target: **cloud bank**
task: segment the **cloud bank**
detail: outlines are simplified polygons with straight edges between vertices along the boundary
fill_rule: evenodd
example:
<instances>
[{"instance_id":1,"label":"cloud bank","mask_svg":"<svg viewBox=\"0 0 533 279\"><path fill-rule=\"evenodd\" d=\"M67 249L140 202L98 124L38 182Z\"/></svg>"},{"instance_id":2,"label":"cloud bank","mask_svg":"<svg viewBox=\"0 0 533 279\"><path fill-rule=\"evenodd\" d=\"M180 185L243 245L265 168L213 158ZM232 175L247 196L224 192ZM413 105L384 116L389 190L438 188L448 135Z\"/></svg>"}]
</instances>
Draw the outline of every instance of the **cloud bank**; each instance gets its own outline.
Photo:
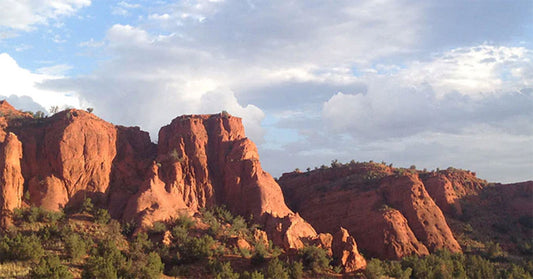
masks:
<instances>
[{"instance_id":1,"label":"cloud bank","mask_svg":"<svg viewBox=\"0 0 533 279\"><path fill-rule=\"evenodd\" d=\"M499 181L532 180L533 156L533 70L531 36L525 36L533 5L531 1L491 1L484 3L457 1L336 1L332 2L288 1L160 1L147 6L146 1L121 1L109 6L108 12L130 20L109 25L103 40L92 40L77 44L81 47L95 46L107 56L92 73L76 76L63 76L66 69L60 65L37 72L14 68L26 74L28 92L41 91L78 98L79 106L94 106L95 113L117 124L138 125L151 132L152 139L156 140L157 129L179 114L192 113L215 113L225 110L243 118L248 135L259 144L263 165L276 176L297 167L303 169L328 163L332 160L382 160L407 167L412 164L428 168L455 166L475 170L483 178ZM21 31L69 12L65 9L19 27L10 26ZM90 1L66 1L74 13ZM31 98L46 107L39 94L34 92Z\"/></svg>"}]
</instances>

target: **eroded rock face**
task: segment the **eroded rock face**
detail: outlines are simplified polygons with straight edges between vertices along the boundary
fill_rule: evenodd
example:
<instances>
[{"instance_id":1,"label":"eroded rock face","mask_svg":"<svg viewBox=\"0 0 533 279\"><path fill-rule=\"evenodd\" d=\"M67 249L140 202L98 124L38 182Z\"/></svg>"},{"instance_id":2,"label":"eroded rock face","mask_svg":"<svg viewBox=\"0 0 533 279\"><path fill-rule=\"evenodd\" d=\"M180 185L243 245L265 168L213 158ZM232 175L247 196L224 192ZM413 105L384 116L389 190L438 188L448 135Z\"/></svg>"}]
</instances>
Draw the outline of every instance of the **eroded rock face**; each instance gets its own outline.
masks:
<instances>
[{"instance_id":1,"label":"eroded rock face","mask_svg":"<svg viewBox=\"0 0 533 279\"><path fill-rule=\"evenodd\" d=\"M117 152L112 164L108 204L109 212L113 218L124 219L122 215L129 215L131 218L131 212L125 210L128 203L131 197L139 192L141 187L149 185L151 180L155 179L153 169L154 160L156 156L157 146L151 142L149 134L138 127L130 127L116 126L117 136L116 148Z\"/></svg>"},{"instance_id":2,"label":"eroded rock face","mask_svg":"<svg viewBox=\"0 0 533 279\"><path fill-rule=\"evenodd\" d=\"M427 173L422 173L420 176L424 184L427 191L444 213L446 214L458 216L462 214L463 210L459 201L463 198L469 196L476 196L487 186L487 181L477 178L475 174L469 171L455 170L446 170L442 171Z\"/></svg>"},{"instance_id":3,"label":"eroded rock face","mask_svg":"<svg viewBox=\"0 0 533 279\"><path fill-rule=\"evenodd\" d=\"M353 237L350 236L347 230L341 227L338 232L334 235L332 245L333 256L336 261L341 264L344 268L344 272L352 272L365 269L366 267L366 261L360 254L357 248L357 245Z\"/></svg>"},{"instance_id":4,"label":"eroded rock face","mask_svg":"<svg viewBox=\"0 0 533 279\"><path fill-rule=\"evenodd\" d=\"M306 243L311 241L317 237L317 234L313 227L297 214L291 213L283 217L277 217L268 213L264 215L265 223L265 229L270 238L275 244L280 246L287 250L292 249L300 249L304 247Z\"/></svg>"},{"instance_id":5,"label":"eroded rock face","mask_svg":"<svg viewBox=\"0 0 533 279\"><path fill-rule=\"evenodd\" d=\"M168 125L161 129L159 135L157 161L161 166L158 173L161 180L165 183L167 191L172 191L184 201L186 206L195 212L200 208L224 204L232 212L246 217L251 216L259 223L266 225L269 236L277 245L281 245L286 248L299 248L303 246L299 238L310 237L316 237L316 231L298 215L293 213L286 205L280 187L270 175L262 170L255 144L245 137L241 119L226 115L189 115L176 118Z\"/></svg>"},{"instance_id":6,"label":"eroded rock face","mask_svg":"<svg viewBox=\"0 0 533 279\"><path fill-rule=\"evenodd\" d=\"M164 221L178 217L182 214L186 214L190 210L181 199L175 190L167 191L165 188L165 184L158 178L158 167L155 163L151 168L151 173L136 194L130 197L129 201L124 211L122 218L128 221L132 220L142 227L149 228L155 221Z\"/></svg>"},{"instance_id":7,"label":"eroded rock face","mask_svg":"<svg viewBox=\"0 0 533 279\"><path fill-rule=\"evenodd\" d=\"M190 115L177 118L160 130L159 136L157 161L161 163L161 179L167 183L168 187L177 189L188 207L194 210L200 208L217 204L225 204L233 212L243 216L249 216L260 217L267 212L272 215L282 217L292 213L284 203L283 195L279 186L269 174L262 170L256 148L252 141L246 138L240 118L229 116Z\"/></svg>"},{"instance_id":8,"label":"eroded rock face","mask_svg":"<svg viewBox=\"0 0 533 279\"><path fill-rule=\"evenodd\" d=\"M384 199L387 204L401 212L407 220L410 227L417 238L421 242L431 251L439 249L445 248L453 252L461 252L461 248L452 233L440 209L426 191L423 183L418 179L418 175L409 173L404 176L396 177L389 176L383 179L380 184L380 190Z\"/></svg>"},{"instance_id":9,"label":"eroded rock face","mask_svg":"<svg viewBox=\"0 0 533 279\"><path fill-rule=\"evenodd\" d=\"M410 254L423 255L440 248L446 248L460 253L461 249L448 226L443 214L427 192L416 174L406 173L400 175L394 174L392 168L382 164L368 163L353 163L343 166L297 174L295 173L285 174L278 180L286 195L287 202L320 232L335 233L340 225L349 230L367 255L380 258L397 259Z\"/></svg>"},{"instance_id":10,"label":"eroded rock face","mask_svg":"<svg viewBox=\"0 0 533 279\"><path fill-rule=\"evenodd\" d=\"M39 119L13 129L23 143L22 173L28 184L31 203L49 210L57 210L70 204L80 202L86 197L90 197L96 194L104 196L109 188L112 163L116 153L116 130L114 126L89 113L78 110L66 110L46 119Z\"/></svg>"},{"instance_id":11,"label":"eroded rock face","mask_svg":"<svg viewBox=\"0 0 533 279\"><path fill-rule=\"evenodd\" d=\"M14 209L22 206L23 186L24 181L21 170L20 161L22 158L22 145L14 133L10 133L6 134L2 133L3 139L0 140L0 226L7 227L10 223L10 214Z\"/></svg>"},{"instance_id":12,"label":"eroded rock face","mask_svg":"<svg viewBox=\"0 0 533 279\"><path fill-rule=\"evenodd\" d=\"M286 206L280 187L270 175L262 170L255 144L245 137L241 119L227 115L191 115L179 117L160 130L158 145L152 143L147 133L135 127L114 126L87 112L73 109L60 112L51 117L34 119L30 114L19 112L5 102L0 102L0 173L3 184L0 190L0 208L3 214L21 205L22 192L28 191L30 204L52 210L78 205L86 198L90 198L99 206L107 207L113 217L135 222L142 227L149 227L155 222L175 218L182 214L192 214L202 208L224 204L232 213L247 217L252 216L258 222L268 227L267 232L276 244L289 249L303 247L301 239L317 237L312 227Z\"/></svg>"}]
</instances>

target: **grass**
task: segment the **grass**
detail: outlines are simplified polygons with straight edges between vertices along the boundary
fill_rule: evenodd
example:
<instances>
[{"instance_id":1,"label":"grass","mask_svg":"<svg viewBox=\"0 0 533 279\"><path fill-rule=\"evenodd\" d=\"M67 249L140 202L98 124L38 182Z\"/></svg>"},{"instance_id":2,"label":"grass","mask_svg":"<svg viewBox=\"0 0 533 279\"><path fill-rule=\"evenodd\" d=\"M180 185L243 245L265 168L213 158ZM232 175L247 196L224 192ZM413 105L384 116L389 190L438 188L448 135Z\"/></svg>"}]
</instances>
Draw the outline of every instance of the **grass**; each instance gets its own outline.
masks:
<instances>
[{"instance_id":1,"label":"grass","mask_svg":"<svg viewBox=\"0 0 533 279\"><path fill-rule=\"evenodd\" d=\"M0 263L0 278L23 278L27 277L31 269L31 268L27 262L8 262L4 263Z\"/></svg>"}]
</instances>

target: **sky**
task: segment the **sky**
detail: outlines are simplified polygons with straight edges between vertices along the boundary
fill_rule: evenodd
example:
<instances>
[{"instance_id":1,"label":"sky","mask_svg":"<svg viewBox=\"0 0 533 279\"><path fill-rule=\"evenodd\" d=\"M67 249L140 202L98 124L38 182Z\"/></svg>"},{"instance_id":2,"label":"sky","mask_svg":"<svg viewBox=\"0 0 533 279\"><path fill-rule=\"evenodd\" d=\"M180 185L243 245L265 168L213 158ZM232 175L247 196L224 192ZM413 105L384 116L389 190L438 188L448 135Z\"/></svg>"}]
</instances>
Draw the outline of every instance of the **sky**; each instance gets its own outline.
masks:
<instances>
[{"instance_id":1,"label":"sky","mask_svg":"<svg viewBox=\"0 0 533 279\"><path fill-rule=\"evenodd\" d=\"M20 109L49 111L52 106L84 108L92 107L96 115L115 124L137 126L149 132L156 143L158 130L179 115L194 113L217 113L224 110L243 119L247 135L257 144L263 168L278 178L283 172L330 164L331 160L388 162L395 166L433 169L453 167L475 171L479 177L495 182L515 182L533 179L533 1L457 0L442 1L374 0L343 1L275 0L268 1L196 0L173 1L143 0L112 1L108 0L0 0L0 97Z\"/></svg>"}]
</instances>

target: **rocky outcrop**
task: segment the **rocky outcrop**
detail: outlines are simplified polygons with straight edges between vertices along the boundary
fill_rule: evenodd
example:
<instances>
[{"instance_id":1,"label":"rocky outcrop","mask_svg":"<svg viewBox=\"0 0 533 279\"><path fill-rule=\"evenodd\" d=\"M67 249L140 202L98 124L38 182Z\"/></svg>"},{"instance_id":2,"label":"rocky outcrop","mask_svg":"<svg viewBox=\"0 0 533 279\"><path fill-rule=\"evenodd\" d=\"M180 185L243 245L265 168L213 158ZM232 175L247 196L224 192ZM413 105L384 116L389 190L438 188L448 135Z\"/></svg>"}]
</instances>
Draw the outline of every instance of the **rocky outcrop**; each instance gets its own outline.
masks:
<instances>
[{"instance_id":1,"label":"rocky outcrop","mask_svg":"<svg viewBox=\"0 0 533 279\"><path fill-rule=\"evenodd\" d=\"M148 178L137 192L137 193L131 196L122 216L123 220L132 220L142 227L146 228L151 227L154 222L159 221L165 221L179 216L190 210L179 197L175 190L167 191L165 188L165 184L158 178L158 168L156 164L153 164L151 173Z\"/></svg>"},{"instance_id":2,"label":"rocky outcrop","mask_svg":"<svg viewBox=\"0 0 533 279\"><path fill-rule=\"evenodd\" d=\"M157 161L161 164L161 179L166 182L169 188L174 188L178 191L189 208L195 209L218 204L225 204L233 212L243 216L249 216L260 217L267 213L277 217L283 217L292 213L284 203L283 195L279 186L269 174L262 170L256 148L252 141L246 138L240 118L229 116L188 115L174 119L171 124L162 128L159 134Z\"/></svg>"},{"instance_id":3,"label":"rocky outcrop","mask_svg":"<svg viewBox=\"0 0 533 279\"><path fill-rule=\"evenodd\" d=\"M332 245L333 257L335 261L339 264L344 267L343 271L347 273L365 269L366 267L366 261L360 254L357 248L357 245L353 237L350 236L347 230L341 227L338 232L334 235Z\"/></svg>"},{"instance_id":4,"label":"rocky outcrop","mask_svg":"<svg viewBox=\"0 0 533 279\"><path fill-rule=\"evenodd\" d=\"M112 163L116 154L116 130L113 125L102 120L92 114L78 110L65 110L49 118L30 121L23 126L14 127L13 131L19 136L23 146L22 172L30 194L30 200L32 204L50 210L55 210L81 202L86 197L105 196L109 188Z\"/></svg>"},{"instance_id":5,"label":"rocky outcrop","mask_svg":"<svg viewBox=\"0 0 533 279\"><path fill-rule=\"evenodd\" d=\"M262 170L256 147L253 142L246 138L240 118L219 114L221 115L189 115L176 118L171 123L160 130L156 162L161 165L158 173L160 178L165 184L165 188L180 197L188 208L195 211L200 208L224 204L232 212L246 217L251 216L258 222L266 226L266 230L272 240L286 249L303 247L301 238L316 237L316 231L298 215L293 213L286 205L280 187L270 175Z\"/></svg>"},{"instance_id":6,"label":"rocky outcrop","mask_svg":"<svg viewBox=\"0 0 533 279\"><path fill-rule=\"evenodd\" d=\"M287 250L290 249L299 249L304 248L305 244L318 237L316 231L312 226L299 216L299 214L290 213L283 217L277 217L268 213L263 215L265 230L273 242Z\"/></svg>"},{"instance_id":7,"label":"rocky outcrop","mask_svg":"<svg viewBox=\"0 0 533 279\"><path fill-rule=\"evenodd\" d=\"M109 194L108 205L109 211L112 217L119 219L121 218L125 219L130 218L135 214L127 210L126 207L132 196L138 194L139 190L144 186L144 190L149 189L153 179L157 179L157 170L154 175L153 166L157 151L157 146L151 142L149 134L138 127L130 127L116 126L117 134L117 139L116 146L117 154L113 160L110 180L111 190ZM128 218L122 218L125 214Z\"/></svg>"},{"instance_id":8,"label":"rocky outcrop","mask_svg":"<svg viewBox=\"0 0 533 279\"><path fill-rule=\"evenodd\" d=\"M417 174L408 172L397 173L389 166L373 163L352 163L347 165L301 173L284 174L278 181L286 195L287 202L320 232L335 233L340 225L349 230L365 254L374 257L397 259L410 254L423 255L441 248L446 248L457 253L462 250L453 235L441 211L425 189Z\"/></svg>"},{"instance_id":9,"label":"rocky outcrop","mask_svg":"<svg viewBox=\"0 0 533 279\"><path fill-rule=\"evenodd\" d=\"M408 222L409 226L419 241L423 243L430 251L445 248L453 252L461 252L461 248L452 233L442 212L425 189L424 185L418 178L417 174L406 173L408 174L396 177L390 176L383 179L380 183L380 191L384 199L385 204L396 209L404 215Z\"/></svg>"},{"instance_id":10,"label":"rocky outcrop","mask_svg":"<svg viewBox=\"0 0 533 279\"><path fill-rule=\"evenodd\" d=\"M22 145L15 134L11 133L6 134L2 133L0 143L0 226L7 227L10 223L10 213L16 208L22 207L23 185L24 181L21 170L20 161L22 158Z\"/></svg>"},{"instance_id":11,"label":"rocky outcrop","mask_svg":"<svg viewBox=\"0 0 533 279\"><path fill-rule=\"evenodd\" d=\"M460 216L463 211L460 202L461 199L468 196L476 196L486 187L487 182L476 177L475 173L468 171L451 169L447 170L427 173L421 173L420 176L424 184L427 191L444 213L449 215Z\"/></svg>"},{"instance_id":12,"label":"rocky outcrop","mask_svg":"<svg viewBox=\"0 0 533 279\"><path fill-rule=\"evenodd\" d=\"M86 198L90 198L98 205L108 209L113 217L135 222L142 227L149 227L153 222L169 220L185 213L191 214L203 208L224 205L233 213L246 217L253 216L255 221L265 226L269 238L286 249L301 248L304 240L318 237L315 230L305 221L286 206L281 189L272 177L261 168L256 147L245 135L241 119L227 114L209 115L190 115L179 117L161 129L157 146L151 142L148 134L137 127L115 126L86 111L70 109L45 118L33 118L31 114L17 111L6 102L0 102L0 171L2 182L0 196L1 213L7 216L9 211L21 205L22 192L28 191L30 204L52 210L77 206Z\"/></svg>"}]
</instances>

